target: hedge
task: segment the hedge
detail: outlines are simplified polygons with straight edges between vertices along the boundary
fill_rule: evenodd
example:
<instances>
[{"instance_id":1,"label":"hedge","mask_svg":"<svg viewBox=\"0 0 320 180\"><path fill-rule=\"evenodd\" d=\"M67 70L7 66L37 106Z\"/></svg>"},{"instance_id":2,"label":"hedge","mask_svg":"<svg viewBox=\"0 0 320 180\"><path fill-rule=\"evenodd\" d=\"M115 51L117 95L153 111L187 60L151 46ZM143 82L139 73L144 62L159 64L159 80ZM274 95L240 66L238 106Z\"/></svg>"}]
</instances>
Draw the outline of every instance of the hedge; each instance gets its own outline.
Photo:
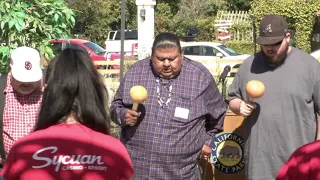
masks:
<instances>
[{"instance_id":1,"label":"hedge","mask_svg":"<svg viewBox=\"0 0 320 180\"><path fill-rule=\"evenodd\" d=\"M226 46L242 54L254 54L255 52L255 48L254 50L255 44L253 42L247 41L227 41ZM261 49L260 48L257 44L256 46L256 50L257 52Z\"/></svg>"}]
</instances>

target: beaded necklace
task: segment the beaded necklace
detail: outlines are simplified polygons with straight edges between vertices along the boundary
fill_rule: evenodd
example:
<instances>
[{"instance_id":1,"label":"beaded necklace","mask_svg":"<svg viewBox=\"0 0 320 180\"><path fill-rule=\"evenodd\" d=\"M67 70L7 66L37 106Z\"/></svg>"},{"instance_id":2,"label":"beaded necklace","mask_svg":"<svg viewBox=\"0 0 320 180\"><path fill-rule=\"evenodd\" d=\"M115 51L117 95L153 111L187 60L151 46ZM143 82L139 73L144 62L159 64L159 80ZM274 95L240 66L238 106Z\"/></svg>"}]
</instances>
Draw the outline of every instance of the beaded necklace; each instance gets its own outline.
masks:
<instances>
[{"instance_id":1,"label":"beaded necklace","mask_svg":"<svg viewBox=\"0 0 320 180\"><path fill-rule=\"evenodd\" d=\"M172 86L171 82L169 82L170 86L169 87L169 92L167 100L165 101L163 97L161 97L160 88L161 84L160 80L161 81L158 77L156 80L157 86L157 99L159 104L162 108L167 107L169 103L171 100L172 90Z\"/></svg>"}]
</instances>

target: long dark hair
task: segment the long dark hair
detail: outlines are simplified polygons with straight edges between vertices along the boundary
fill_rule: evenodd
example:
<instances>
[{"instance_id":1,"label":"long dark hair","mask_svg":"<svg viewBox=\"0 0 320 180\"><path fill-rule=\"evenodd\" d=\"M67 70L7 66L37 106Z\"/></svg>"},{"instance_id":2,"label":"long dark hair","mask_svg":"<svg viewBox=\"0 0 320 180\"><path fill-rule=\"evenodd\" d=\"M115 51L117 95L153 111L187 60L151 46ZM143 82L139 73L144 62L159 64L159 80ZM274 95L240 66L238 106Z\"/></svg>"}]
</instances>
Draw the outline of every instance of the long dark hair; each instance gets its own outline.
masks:
<instances>
[{"instance_id":1,"label":"long dark hair","mask_svg":"<svg viewBox=\"0 0 320 180\"><path fill-rule=\"evenodd\" d=\"M49 78L50 73L52 70L54 66L55 61L56 63L57 57L53 57L55 58L51 59L45 71L45 77L44 82L46 85Z\"/></svg>"},{"instance_id":2,"label":"long dark hair","mask_svg":"<svg viewBox=\"0 0 320 180\"><path fill-rule=\"evenodd\" d=\"M47 77L47 85L45 89L38 120L35 126L35 131L47 128L53 125L61 123L64 118L72 113L76 114L78 122L94 130L105 134L109 134L110 120L109 111L106 103L108 102L108 94L101 76L96 70L92 61L87 52L81 50L68 48L63 50L51 65Z\"/></svg>"}]
</instances>

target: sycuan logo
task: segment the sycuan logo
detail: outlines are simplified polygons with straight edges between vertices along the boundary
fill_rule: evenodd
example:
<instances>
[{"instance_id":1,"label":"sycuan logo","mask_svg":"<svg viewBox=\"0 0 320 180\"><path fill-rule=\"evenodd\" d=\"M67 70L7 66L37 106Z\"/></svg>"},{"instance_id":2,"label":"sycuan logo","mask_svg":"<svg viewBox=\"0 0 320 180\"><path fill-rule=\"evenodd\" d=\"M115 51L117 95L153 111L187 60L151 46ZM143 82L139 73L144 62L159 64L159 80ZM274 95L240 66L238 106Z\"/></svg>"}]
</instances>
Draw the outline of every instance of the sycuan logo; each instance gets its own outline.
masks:
<instances>
[{"instance_id":1,"label":"sycuan logo","mask_svg":"<svg viewBox=\"0 0 320 180\"><path fill-rule=\"evenodd\" d=\"M212 149L212 155L210 159L210 162L214 165L215 169L227 174L233 174L237 173L242 170L243 170L245 165L244 162L243 154L244 142L243 138L237 135L238 134L228 133L222 133L218 135L217 135L214 143L214 147Z\"/></svg>"},{"instance_id":2,"label":"sycuan logo","mask_svg":"<svg viewBox=\"0 0 320 180\"><path fill-rule=\"evenodd\" d=\"M58 147L54 146L50 146L41 149L34 153L32 157L37 162L36 164L38 165L33 165L32 168L37 169L45 168L52 165L55 166L55 170L56 172L68 170L85 170L83 169L94 171L105 171L108 169L107 168L103 161L101 156L95 155L84 155L86 154L78 155L57 155L59 151Z\"/></svg>"}]
</instances>

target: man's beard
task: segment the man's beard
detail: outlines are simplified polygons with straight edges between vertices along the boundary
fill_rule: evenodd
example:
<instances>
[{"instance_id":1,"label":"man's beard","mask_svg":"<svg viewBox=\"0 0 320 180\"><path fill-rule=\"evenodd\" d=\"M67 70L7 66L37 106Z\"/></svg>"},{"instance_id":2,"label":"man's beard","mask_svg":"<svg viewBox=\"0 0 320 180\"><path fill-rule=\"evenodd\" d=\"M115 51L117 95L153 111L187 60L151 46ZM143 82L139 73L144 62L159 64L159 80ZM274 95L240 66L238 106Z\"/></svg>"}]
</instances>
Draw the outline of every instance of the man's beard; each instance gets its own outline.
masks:
<instances>
[{"instance_id":1,"label":"man's beard","mask_svg":"<svg viewBox=\"0 0 320 180\"><path fill-rule=\"evenodd\" d=\"M285 48L275 56L273 57L269 57L262 49L261 47L261 51L263 55L268 62L268 64L272 67L277 67L283 64L287 56L288 50L290 45L286 44Z\"/></svg>"}]
</instances>

